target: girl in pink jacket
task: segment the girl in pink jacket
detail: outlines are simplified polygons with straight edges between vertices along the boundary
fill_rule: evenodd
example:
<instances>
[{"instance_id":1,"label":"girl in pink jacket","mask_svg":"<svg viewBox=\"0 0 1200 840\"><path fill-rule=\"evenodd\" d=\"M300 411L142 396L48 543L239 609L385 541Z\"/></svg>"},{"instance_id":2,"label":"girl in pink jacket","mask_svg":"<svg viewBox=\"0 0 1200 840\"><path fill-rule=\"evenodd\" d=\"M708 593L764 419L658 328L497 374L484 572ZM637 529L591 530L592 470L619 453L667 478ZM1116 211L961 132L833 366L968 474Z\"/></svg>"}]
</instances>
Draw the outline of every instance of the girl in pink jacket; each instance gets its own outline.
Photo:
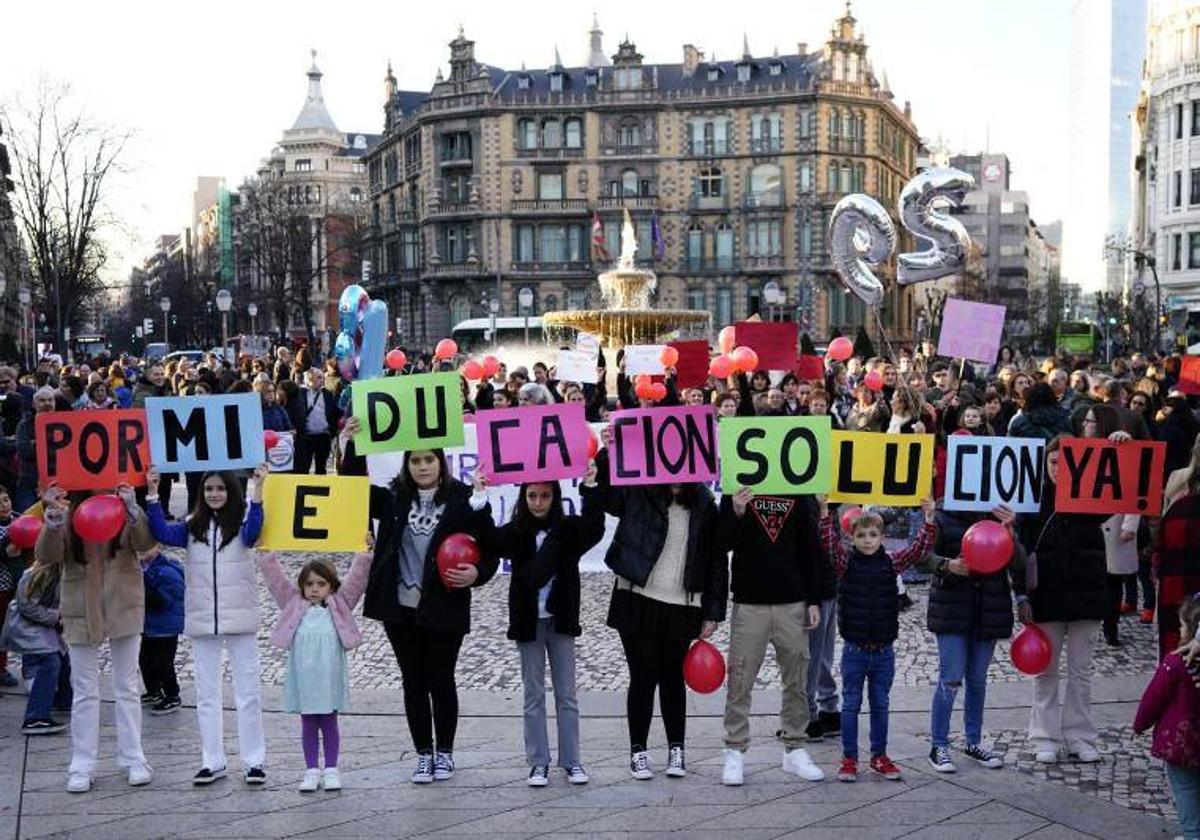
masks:
<instances>
[{"instance_id":1,"label":"girl in pink jacket","mask_svg":"<svg viewBox=\"0 0 1200 840\"><path fill-rule=\"evenodd\" d=\"M325 790L340 790L342 786L337 766L340 739L337 718L338 712L348 707L348 681L346 651L361 644L361 634L353 616L353 610L364 592L373 554L368 550L355 556L347 579L342 583L334 565L324 560L311 560L303 566L295 582L289 579L274 553L259 557L259 566L271 594L280 608L279 620L271 636L271 643L289 651L283 705L284 710L300 713L302 726L302 745L307 769L299 790L310 793L323 785ZM323 775L318 764L319 738L324 742L325 767Z\"/></svg>"}]
</instances>

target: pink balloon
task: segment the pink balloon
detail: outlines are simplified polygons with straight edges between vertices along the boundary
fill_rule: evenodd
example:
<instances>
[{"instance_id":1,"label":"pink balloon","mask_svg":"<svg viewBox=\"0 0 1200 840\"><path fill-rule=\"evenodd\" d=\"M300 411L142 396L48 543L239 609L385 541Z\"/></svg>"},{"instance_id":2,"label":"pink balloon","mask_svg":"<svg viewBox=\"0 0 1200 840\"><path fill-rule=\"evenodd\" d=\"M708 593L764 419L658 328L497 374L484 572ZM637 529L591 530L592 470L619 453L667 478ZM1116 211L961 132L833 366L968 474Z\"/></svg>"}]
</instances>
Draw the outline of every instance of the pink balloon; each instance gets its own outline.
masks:
<instances>
[{"instance_id":1,"label":"pink balloon","mask_svg":"<svg viewBox=\"0 0 1200 840\"><path fill-rule=\"evenodd\" d=\"M125 523L126 513L123 502L115 495L100 495L90 497L82 502L75 510L72 519L75 532L85 541L100 543L106 542L116 537L121 531Z\"/></svg>"},{"instance_id":2,"label":"pink balloon","mask_svg":"<svg viewBox=\"0 0 1200 840\"><path fill-rule=\"evenodd\" d=\"M742 346L736 348L731 355L737 368L742 371L748 373L757 369L759 360L756 352L748 347Z\"/></svg>"},{"instance_id":3,"label":"pink balloon","mask_svg":"<svg viewBox=\"0 0 1200 840\"><path fill-rule=\"evenodd\" d=\"M11 544L16 548L23 550L33 548L36 543L43 524L41 519L35 516L26 514L19 517L9 526L8 537Z\"/></svg>"},{"instance_id":4,"label":"pink balloon","mask_svg":"<svg viewBox=\"0 0 1200 840\"><path fill-rule=\"evenodd\" d=\"M864 377L863 382L870 390L878 392L883 389L883 378L881 373L877 370L871 370Z\"/></svg>"},{"instance_id":5,"label":"pink balloon","mask_svg":"<svg viewBox=\"0 0 1200 840\"><path fill-rule=\"evenodd\" d=\"M722 353L727 355L733 350L736 338L736 331L734 326L730 325L725 327L720 331L719 336L718 343Z\"/></svg>"},{"instance_id":6,"label":"pink balloon","mask_svg":"<svg viewBox=\"0 0 1200 840\"><path fill-rule=\"evenodd\" d=\"M484 374L484 369L480 362L472 359L464 363L461 370L463 376L468 380L479 380L483 378Z\"/></svg>"},{"instance_id":7,"label":"pink balloon","mask_svg":"<svg viewBox=\"0 0 1200 840\"><path fill-rule=\"evenodd\" d=\"M403 368L407 361L405 353L398 349L393 349L386 354L385 359L385 363L390 370L399 370Z\"/></svg>"},{"instance_id":8,"label":"pink balloon","mask_svg":"<svg viewBox=\"0 0 1200 840\"><path fill-rule=\"evenodd\" d=\"M827 356L835 361L844 361L850 358L853 354L853 345L850 339L843 336L839 336L831 341L827 349Z\"/></svg>"},{"instance_id":9,"label":"pink balloon","mask_svg":"<svg viewBox=\"0 0 1200 840\"><path fill-rule=\"evenodd\" d=\"M707 694L714 692L723 684L726 672L725 660L719 650L707 640L697 640L692 645L685 656L683 668L685 681L690 688L698 693Z\"/></svg>"},{"instance_id":10,"label":"pink balloon","mask_svg":"<svg viewBox=\"0 0 1200 840\"><path fill-rule=\"evenodd\" d=\"M452 339L447 338L439 341L435 348L434 357L439 360L447 360L453 357L458 351L457 343Z\"/></svg>"},{"instance_id":11,"label":"pink balloon","mask_svg":"<svg viewBox=\"0 0 1200 840\"><path fill-rule=\"evenodd\" d=\"M849 536L853 536L853 523L863 512L862 508L858 506L852 506L841 511L840 518L840 523L843 533Z\"/></svg>"},{"instance_id":12,"label":"pink balloon","mask_svg":"<svg viewBox=\"0 0 1200 840\"><path fill-rule=\"evenodd\" d=\"M713 359L710 365L710 374L718 379L726 379L733 373L733 364L727 355L720 355Z\"/></svg>"},{"instance_id":13,"label":"pink balloon","mask_svg":"<svg viewBox=\"0 0 1200 840\"><path fill-rule=\"evenodd\" d=\"M665 384L661 383L652 383L650 387L651 397L655 402L660 402L666 398L667 394L667 390Z\"/></svg>"},{"instance_id":14,"label":"pink balloon","mask_svg":"<svg viewBox=\"0 0 1200 840\"><path fill-rule=\"evenodd\" d=\"M1041 628L1034 623L1024 627L1012 641L1010 649L1010 658L1016 668L1026 675L1035 676L1042 674L1050 665L1052 660L1052 651L1049 639Z\"/></svg>"},{"instance_id":15,"label":"pink balloon","mask_svg":"<svg viewBox=\"0 0 1200 840\"><path fill-rule=\"evenodd\" d=\"M1013 545L1012 536L1004 526L995 520L982 520L972 525L963 536L961 552L964 560L969 570L976 574L992 574L1004 568L1012 557Z\"/></svg>"}]
</instances>

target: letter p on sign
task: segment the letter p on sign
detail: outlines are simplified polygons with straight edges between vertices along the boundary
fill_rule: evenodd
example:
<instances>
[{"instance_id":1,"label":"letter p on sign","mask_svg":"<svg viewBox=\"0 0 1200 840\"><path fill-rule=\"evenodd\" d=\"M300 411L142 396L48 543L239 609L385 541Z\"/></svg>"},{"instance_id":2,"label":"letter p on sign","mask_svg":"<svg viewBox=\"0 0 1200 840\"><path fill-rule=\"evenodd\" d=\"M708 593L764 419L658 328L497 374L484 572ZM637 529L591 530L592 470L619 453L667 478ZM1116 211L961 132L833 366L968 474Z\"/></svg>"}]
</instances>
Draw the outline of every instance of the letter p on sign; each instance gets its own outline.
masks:
<instances>
[{"instance_id":1,"label":"letter p on sign","mask_svg":"<svg viewBox=\"0 0 1200 840\"><path fill-rule=\"evenodd\" d=\"M264 488L264 524L259 547L266 550L287 551L345 552L363 550L369 523L369 478L354 476L330 476L274 474L267 477Z\"/></svg>"}]
</instances>

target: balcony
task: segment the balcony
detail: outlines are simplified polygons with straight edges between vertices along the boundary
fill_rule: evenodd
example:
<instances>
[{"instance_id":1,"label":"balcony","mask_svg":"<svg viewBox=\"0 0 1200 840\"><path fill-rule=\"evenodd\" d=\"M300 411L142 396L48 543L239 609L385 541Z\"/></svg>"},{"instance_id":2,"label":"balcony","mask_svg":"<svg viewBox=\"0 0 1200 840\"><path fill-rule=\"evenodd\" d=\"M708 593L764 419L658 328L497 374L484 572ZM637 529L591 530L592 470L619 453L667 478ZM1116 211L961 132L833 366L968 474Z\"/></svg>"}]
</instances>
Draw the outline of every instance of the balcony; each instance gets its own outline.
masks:
<instances>
[{"instance_id":1,"label":"balcony","mask_svg":"<svg viewBox=\"0 0 1200 840\"><path fill-rule=\"evenodd\" d=\"M738 261L731 257L715 257L709 258L688 256L680 262L680 270L692 274L717 274L734 272L738 270Z\"/></svg>"},{"instance_id":2,"label":"balcony","mask_svg":"<svg viewBox=\"0 0 1200 840\"><path fill-rule=\"evenodd\" d=\"M655 209L658 205L658 195L608 195L599 197L598 206L599 210L607 210L627 208L632 209Z\"/></svg>"},{"instance_id":3,"label":"balcony","mask_svg":"<svg viewBox=\"0 0 1200 840\"><path fill-rule=\"evenodd\" d=\"M426 216L431 217L470 216L483 212L480 202L467 200L465 201L432 201L427 205Z\"/></svg>"},{"instance_id":4,"label":"balcony","mask_svg":"<svg viewBox=\"0 0 1200 840\"><path fill-rule=\"evenodd\" d=\"M729 206L729 200L727 195L709 196L694 194L689 197L689 209L694 210L726 210Z\"/></svg>"},{"instance_id":5,"label":"balcony","mask_svg":"<svg viewBox=\"0 0 1200 840\"><path fill-rule=\"evenodd\" d=\"M568 275L577 276L592 277L592 271L590 261L515 261L511 264L510 273L514 275L526 275L543 277L564 276Z\"/></svg>"},{"instance_id":6,"label":"balcony","mask_svg":"<svg viewBox=\"0 0 1200 840\"><path fill-rule=\"evenodd\" d=\"M443 168L471 168L474 164L472 155L468 152L452 151L444 154L439 161L439 166Z\"/></svg>"},{"instance_id":7,"label":"balcony","mask_svg":"<svg viewBox=\"0 0 1200 840\"><path fill-rule=\"evenodd\" d=\"M747 194L743 199L742 209L749 212L783 212L787 207L783 202L781 194L775 193L764 193L762 194Z\"/></svg>"},{"instance_id":8,"label":"balcony","mask_svg":"<svg viewBox=\"0 0 1200 840\"><path fill-rule=\"evenodd\" d=\"M771 154L776 154L782 151L782 141L780 137L764 137L762 138L753 138L750 142L750 149L752 154L762 155Z\"/></svg>"},{"instance_id":9,"label":"balcony","mask_svg":"<svg viewBox=\"0 0 1200 840\"><path fill-rule=\"evenodd\" d=\"M425 274L440 277L472 277L489 273L488 268L481 260L462 262L430 262L426 268Z\"/></svg>"},{"instance_id":10,"label":"balcony","mask_svg":"<svg viewBox=\"0 0 1200 840\"><path fill-rule=\"evenodd\" d=\"M543 215L575 215L586 214L588 208L586 199L578 198L565 198L563 199L515 199L510 204L510 211L514 214Z\"/></svg>"},{"instance_id":11,"label":"balcony","mask_svg":"<svg viewBox=\"0 0 1200 840\"><path fill-rule=\"evenodd\" d=\"M580 146L569 147L565 146L559 147L523 147L517 146L514 153L518 159L529 159L533 158L548 159L568 159L584 157L584 148Z\"/></svg>"},{"instance_id":12,"label":"balcony","mask_svg":"<svg viewBox=\"0 0 1200 840\"><path fill-rule=\"evenodd\" d=\"M783 255L750 255L742 258L742 270L753 272L780 271L786 270L785 259Z\"/></svg>"},{"instance_id":13,"label":"balcony","mask_svg":"<svg viewBox=\"0 0 1200 840\"><path fill-rule=\"evenodd\" d=\"M858 138L834 135L828 138L828 151L832 152L855 153L862 154L865 149L865 140L862 138Z\"/></svg>"},{"instance_id":14,"label":"balcony","mask_svg":"<svg viewBox=\"0 0 1200 840\"><path fill-rule=\"evenodd\" d=\"M608 144L601 147L601 154L606 157L634 157L653 156L658 154L657 144Z\"/></svg>"},{"instance_id":15,"label":"balcony","mask_svg":"<svg viewBox=\"0 0 1200 840\"><path fill-rule=\"evenodd\" d=\"M728 139L720 141L713 140L695 141L684 146L683 155L694 157L709 157L732 154L732 144Z\"/></svg>"}]
</instances>

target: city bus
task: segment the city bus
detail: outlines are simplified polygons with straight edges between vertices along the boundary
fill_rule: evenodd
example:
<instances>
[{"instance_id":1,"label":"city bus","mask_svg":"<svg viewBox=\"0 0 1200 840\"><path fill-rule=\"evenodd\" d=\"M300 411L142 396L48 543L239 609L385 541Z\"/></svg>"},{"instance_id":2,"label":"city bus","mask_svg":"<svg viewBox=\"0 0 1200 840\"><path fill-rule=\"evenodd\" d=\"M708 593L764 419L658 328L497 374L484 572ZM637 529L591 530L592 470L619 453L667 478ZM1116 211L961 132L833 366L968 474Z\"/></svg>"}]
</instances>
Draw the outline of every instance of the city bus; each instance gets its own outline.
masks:
<instances>
[{"instance_id":1,"label":"city bus","mask_svg":"<svg viewBox=\"0 0 1200 840\"><path fill-rule=\"evenodd\" d=\"M1063 348L1072 353L1084 355L1093 355L1097 344L1099 332L1091 322L1061 322L1056 329L1055 349Z\"/></svg>"}]
</instances>

